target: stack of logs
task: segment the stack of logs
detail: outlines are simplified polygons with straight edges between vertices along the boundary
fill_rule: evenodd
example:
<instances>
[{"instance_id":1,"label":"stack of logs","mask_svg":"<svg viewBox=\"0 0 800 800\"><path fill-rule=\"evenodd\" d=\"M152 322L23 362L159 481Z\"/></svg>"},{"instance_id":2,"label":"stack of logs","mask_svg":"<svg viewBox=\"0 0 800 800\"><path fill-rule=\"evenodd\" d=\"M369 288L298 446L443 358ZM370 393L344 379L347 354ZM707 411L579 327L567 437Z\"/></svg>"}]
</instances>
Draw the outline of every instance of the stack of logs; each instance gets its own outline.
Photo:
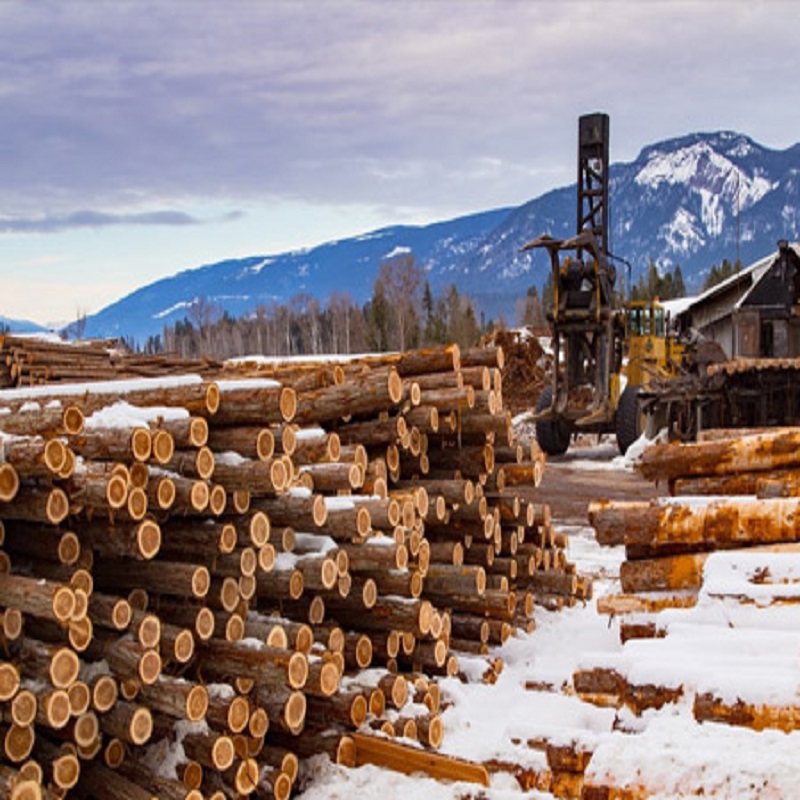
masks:
<instances>
[{"instance_id":1,"label":"stack of logs","mask_svg":"<svg viewBox=\"0 0 800 800\"><path fill-rule=\"evenodd\" d=\"M110 380L140 377L152 377L190 372L206 372L220 370L221 364L204 359L190 360L175 358L168 355L142 356L130 352L118 341L83 341L70 343L54 338L0 334L0 388L31 386L64 382Z\"/></svg>"},{"instance_id":2,"label":"stack of logs","mask_svg":"<svg viewBox=\"0 0 800 800\"><path fill-rule=\"evenodd\" d=\"M611 612L632 609L648 610L693 604L702 582L703 566L710 551L800 542L800 515L800 429L774 429L742 435L735 431L709 431L695 443L654 445L645 451L637 468L645 479L667 483L674 499L646 502L622 502L594 501L589 508L589 519L600 545L625 545L626 559L621 566L622 597L604 599L603 608Z\"/></svg>"},{"instance_id":3,"label":"stack of logs","mask_svg":"<svg viewBox=\"0 0 800 800\"><path fill-rule=\"evenodd\" d=\"M591 587L565 559L563 538L553 533L547 506L532 502L523 490L541 481L542 456L513 445L499 377L503 351L448 347L356 361L292 366L242 363L215 381L191 375L161 379L47 386L0 393L0 535L0 611L6 659L0 662L0 731L4 746L0 782L10 797L223 798L231 796L288 797L297 777L298 757L324 752L345 763L381 763L485 782L485 769L433 753L443 736L436 676L459 673L458 657L484 656L488 681L502 665L484 655L518 626L531 627L534 601L555 605L590 596ZM418 747L396 745L395 736L418 740Z\"/></svg>"},{"instance_id":4,"label":"stack of logs","mask_svg":"<svg viewBox=\"0 0 800 800\"><path fill-rule=\"evenodd\" d=\"M583 699L602 705L626 706L634 715L691 698L692 680L676 671L673 685L665 685L662 668L652 670L653 682L633 656L626 661L628 648L645 645L657 665L659 651L669 664L668 642L698 625L697 639L714 641L716 647L753 627L766 636L773 621L767 612L770 603L752 599L769 593L770 600L796 609L800 590L793 584L800 547L800 482L800 429L774 429L748 432L708 430L696 443L655 445L646 449L637 468L645 478L666 483L674 496L648 502L592 501L588 512L599 544L625 547L625 558L619 571L622 593L598 598L598 611L619 618L623 649L608 662L581 668L572 676L575 690ZM695 692L692 711L697 722L713 721L755 728L800 729L800 715L796 706L773 705L748 697L748 688L769 683L771 663L769 649L743 654L764 668L764 681L745 680L735 701L704 690ZM704 568L711 558L740 578L732 581L729 576L709 589ZM602 785L585 788L583 797L639 796L633 791ZM785 638L786 618L772 632L778 641ZM738 603L744 611L741 621L731 621ZM670 633L670 622L680 623L677 633ZM720 631L713 630L715 620L720 619Z\"/></svg>"}]
</instances>

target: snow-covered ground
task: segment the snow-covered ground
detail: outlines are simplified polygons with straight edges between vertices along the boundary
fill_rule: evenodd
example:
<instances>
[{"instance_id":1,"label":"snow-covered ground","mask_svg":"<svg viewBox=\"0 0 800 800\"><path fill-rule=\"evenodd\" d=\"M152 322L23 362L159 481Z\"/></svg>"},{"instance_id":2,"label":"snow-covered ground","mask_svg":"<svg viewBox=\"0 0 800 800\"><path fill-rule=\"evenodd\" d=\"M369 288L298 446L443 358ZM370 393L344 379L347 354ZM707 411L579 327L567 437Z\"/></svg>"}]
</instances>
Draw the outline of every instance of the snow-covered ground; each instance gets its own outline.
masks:
<instances>
[{"instance_id":1,"label":"snow-covered ground","mask_svg":"<svg viewBox=\"0 0 800 800\"><path fill-rule=\"evenodd\" d=\"M493 761L517 765L538 772L548 768L541 742L576 745L594 753L585 775L593 783L648 788L642 796L666 799L701 795L727 799L800 797L800 732L760 731L695 720L693 701L697 692L710 692L728 702L766 703L797 708L800 720L800 605L786 602L800 584L800 555L753 557L736 551L711 555L706 566L707 581L694 608L662 612L658 619L668 636L620 643L619 620L598 614L595 601L555 613L537 609L535 632L519 634L491 653L505 664L495 684L441 678L445 737L440 751L479 762ZM353 769L335 766L322 757L307 764L300 796L304 800L331 800L356 796L389 800L459 800L468 796L496 800L552 798L550 792L523 791L511 771L493 771L488 789L471 784L438 782L422 776L409 777L369 766ZM631 710L599 707L580 700L570 688L576 667L612 666L631 681L683 688L680 700L635 716ZM556 519L556 528L570 535L569 557L581 573L595 575L594 598L619 591L618 574L624 548L599 548L589 527L561 526ZM630 463L618 457L612 443L589 449L571 463L587 469L630 469ZM475 657L461 657L468 666ZM778 596L784 603L770 605Z\"/></svg>"}]
</instances>

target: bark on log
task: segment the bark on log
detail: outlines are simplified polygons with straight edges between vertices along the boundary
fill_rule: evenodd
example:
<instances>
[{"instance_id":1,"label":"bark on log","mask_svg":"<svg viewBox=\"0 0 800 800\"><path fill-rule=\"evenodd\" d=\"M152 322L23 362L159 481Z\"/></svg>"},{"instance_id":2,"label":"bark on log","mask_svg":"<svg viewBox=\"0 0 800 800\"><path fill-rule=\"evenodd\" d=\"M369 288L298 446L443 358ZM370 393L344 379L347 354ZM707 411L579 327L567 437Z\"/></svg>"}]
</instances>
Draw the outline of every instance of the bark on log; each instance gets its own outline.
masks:
<instances>
[{"instance_id":1,"label":"bark on log","mask_svg":"<svg viewBox=\"0 0 800 800\"><path fill-rule=\"evenodd\" d=\"M717 475L768 470L786 467L800 466L800 429L782 429L775 433L771 432L742 437L733 441L729 440L680 444L654 445L645 451L637 467L641 475L648 480L669 480L681 477L707 475Z\"/></svg>"},{"instance_id":2,"label":"bark on log","mask_svg":"<svg viewBox=\"0 0 800 800\"><path fill-rule=\"evenodd\" d=\"M275 381L266 379L219 381L220 405L212 421L212 428L221 425L266 425L292 421L298 406L298 398L294 389L282 386Z\"/></svg>"},{"instance_id":3,"label":"bark on log","mask_svg":"<svg viewBox=\"0 0 800 800\"><path fill-rule=\"evenodd\" d=\"M299 424L304 425L328 422L350 415L363 414L373 414L392 408L401 402L403 389L402 380L395 369L390 369L386 374L370 373L365 376L350 379L342 384L304 393L298 396L298 410L294 420Z\"/></svg>"},{"instance_id":4,"label":"bark on log","mask_svg":"<svg viewBox=\"0 0 800 800\"><path fill-rule=\"evenodd\" d=\"M370 764L408 774L422 772L436 779L469 782L489 787L488 772L484 766L453 757L435 753L376 736L359 733L353 733L348 739L352 742L352 746L344 745L340 763L355 767Z\"/></svg>"}]
</instances>

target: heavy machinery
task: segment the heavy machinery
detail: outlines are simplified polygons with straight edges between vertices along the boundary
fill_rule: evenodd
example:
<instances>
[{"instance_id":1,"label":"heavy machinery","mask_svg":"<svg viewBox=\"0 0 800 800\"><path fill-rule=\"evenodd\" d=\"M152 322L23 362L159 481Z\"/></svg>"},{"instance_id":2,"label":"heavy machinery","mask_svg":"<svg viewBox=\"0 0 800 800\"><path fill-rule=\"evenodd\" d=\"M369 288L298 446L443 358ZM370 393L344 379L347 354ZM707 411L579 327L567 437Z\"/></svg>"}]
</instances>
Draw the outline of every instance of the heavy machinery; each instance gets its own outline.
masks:
<instances>
[{"instance_id":1,"label":"heavy machinery","mask_svg":"<svg viewBox=\"0 0 800 800\"><path fill-rule=\"evenodd\" d=\"M536 408L535 419L539 445L550 455L567 451L572 435L577 431L605 433L631 428L635 424L622 418L630 405L631 392L622 392L620 377L626 333L624 312L619 308L615 290L616 270L609 252L608 234L609 158L609 117L599 113L579 117L577 203L577 235L562 241L545 234L523 246L523 251L541 247L549 253L553 278L553 307L548 316L551 323L554 367L551 384L543 390Z\"/></svg>"},{"instance_id":2,"label":"heavy machinery","mask_svg":"<svg viewBox=\"0 0 800 800\"><path fill-rule=\"evenodd\" d=\"M766 258L697 298L689 311L682 314L679 327L672 328L664 307L656 301L621 303L615 287L616 273L608 239L609 118L604 113L579 117L577 207L577 234L563 241L544 234L523 246L523 250L541 248L549 252L553 281L553 306L548 315L552 331L553 363L552 381L542 392L534 413L538 443L550 456L565 453L575 432L615 433L622 454L644 432L651 436L665 427L673 439L692 440L700 430L712 427L762 427L800 423L800 247L780 241L777 256Z\"/></svg>"}]
</instances>

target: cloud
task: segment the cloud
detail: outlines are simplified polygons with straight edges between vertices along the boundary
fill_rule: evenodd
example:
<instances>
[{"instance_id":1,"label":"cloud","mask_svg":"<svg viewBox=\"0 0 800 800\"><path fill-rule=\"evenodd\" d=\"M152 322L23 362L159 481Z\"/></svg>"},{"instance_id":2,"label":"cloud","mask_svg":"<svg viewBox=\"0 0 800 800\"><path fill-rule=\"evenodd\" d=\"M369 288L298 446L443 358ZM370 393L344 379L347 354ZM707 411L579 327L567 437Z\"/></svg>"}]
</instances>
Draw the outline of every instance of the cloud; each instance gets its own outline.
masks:
<instances>
[{"instance_id":1,"label":"cloud","mask_svg":"<svg viewBox=\"0 0 800 800\"><path fill-rule=\"evenodd\" d=\"M52 215L33 218L0 218L0 233L52 233L84 228L102 228L112 226L186 226L207 224L205 221L184 212L168 210L139 213L117 214L88 210L82 210L64 215ZM240 211L230 211L211 222L231 222L240 219L244 213Z\"/></svg>"},{"instance_id":2,"label":"cloud","mask_svg":"<svg viewBox=\"0 0 800 800\"><path fill-rule=\"evenodd\" d=\"M800 107L792 103L794 42L800 10L790 2L564 2L508 0L439 0L435 2L256 2L236 1L100 3L87 0L33 4L22 0L0 2L0 169L0 209L28 218L68 216L86 205L112 210L186 200L241 204L272 200L477 209L521 201L573 178L574 128L579 112L608 109L612 116L612 159L631 158L647 143L699 129L736 128L772 146L787 145L800 127Z\"/></svg>"}]
</instances>

